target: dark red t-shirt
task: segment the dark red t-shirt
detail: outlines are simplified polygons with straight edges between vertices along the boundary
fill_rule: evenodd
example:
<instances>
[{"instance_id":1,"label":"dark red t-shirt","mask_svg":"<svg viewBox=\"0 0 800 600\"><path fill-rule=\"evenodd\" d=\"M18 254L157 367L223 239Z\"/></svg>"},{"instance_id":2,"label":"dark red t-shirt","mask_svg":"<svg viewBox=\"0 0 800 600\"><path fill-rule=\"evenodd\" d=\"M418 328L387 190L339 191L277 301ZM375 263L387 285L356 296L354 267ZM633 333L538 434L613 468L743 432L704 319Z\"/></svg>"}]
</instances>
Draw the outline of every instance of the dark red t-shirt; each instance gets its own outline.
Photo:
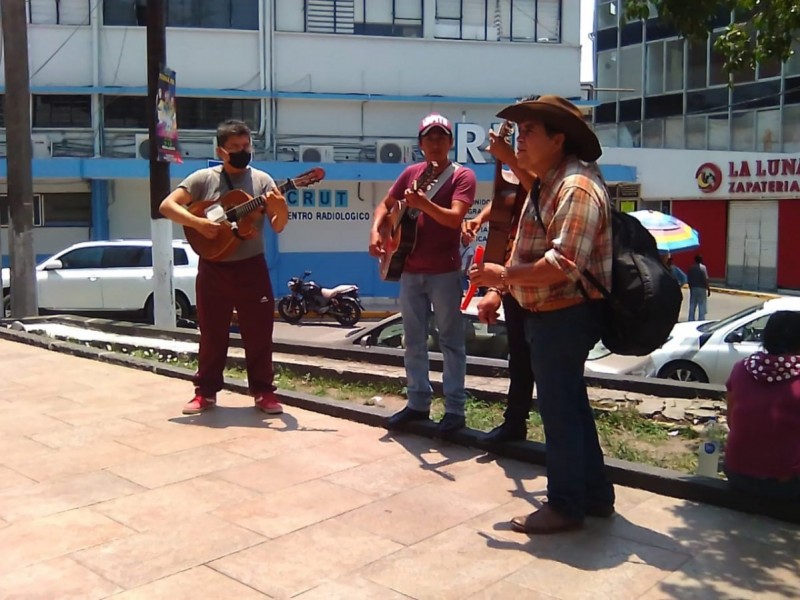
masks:
<instances>
[{"instance_id":1,"label":"dark red t-shirt","mask_svg":"<svg viewBox=\"0 0 800 600\"><path fill-rule=\"evenodd\" d=\"M417 222L417 240L414 248L407 258L404 271L412 273L439 274L461 269L460 244L460 227L455 229L443 226L430 216L420 212ZM450 208L453 201L463 202L469 207L473 204L476 190L476 178L474 172L466 167L458 166L453 174L439 189L430 201L445 208ZM398 200L403 199L405 190L420 176L426 167L427 163L412 164L404 170L389 190L389 196Z\"/></svg>"}]
</instances>

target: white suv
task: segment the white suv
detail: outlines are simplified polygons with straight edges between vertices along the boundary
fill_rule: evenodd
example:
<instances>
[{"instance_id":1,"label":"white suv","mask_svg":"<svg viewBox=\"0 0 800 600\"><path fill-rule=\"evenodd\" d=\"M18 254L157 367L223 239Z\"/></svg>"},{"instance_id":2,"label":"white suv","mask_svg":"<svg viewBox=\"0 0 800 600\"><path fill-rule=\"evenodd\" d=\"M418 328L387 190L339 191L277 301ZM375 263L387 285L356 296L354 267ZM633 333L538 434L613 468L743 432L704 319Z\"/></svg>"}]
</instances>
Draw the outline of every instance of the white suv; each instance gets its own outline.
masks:
<instances>
[{"instance_id":1,"label":"white suv","mask_svg":"<svg viewBox=\"0 0 800 600\"><path fill-rule=\"evenodd\" d=\"M153 314L152 240L116 240L78 243L50 257L36 267L40 312L111 313L143 312L145 317L152 322ZM177 316L187 318L196 304L195 281L197 273L198 257L185 240L173 241L173 282L175 290ZM10 316L10 274L7 268L2 270L3 300L4 316Z\"/></svg>"}]
</instances>

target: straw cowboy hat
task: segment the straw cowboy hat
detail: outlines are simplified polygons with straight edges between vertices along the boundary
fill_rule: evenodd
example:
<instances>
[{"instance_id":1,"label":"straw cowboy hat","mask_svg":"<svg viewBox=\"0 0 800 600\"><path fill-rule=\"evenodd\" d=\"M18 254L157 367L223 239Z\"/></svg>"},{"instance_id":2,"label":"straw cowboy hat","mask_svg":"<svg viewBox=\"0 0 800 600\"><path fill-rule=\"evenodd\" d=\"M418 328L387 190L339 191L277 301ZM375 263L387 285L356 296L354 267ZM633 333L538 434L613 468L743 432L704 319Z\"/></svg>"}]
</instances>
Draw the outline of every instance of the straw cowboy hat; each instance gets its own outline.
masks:
<instances>
[{"instance_id":1,"label":"straw cowboy hat","mask_svg":"<svg viewBox=\"0 0 800 600\"><path fill-rule=\"evenodd\" d=\"M552 95L543 95L534 100L524 101L507 106L499 112L497 116L517 123L528 120L538 120L563 133L575 152L578 158L586 162L594 162L601 156L602 152L599 140L591 128L585 121L583 115L576 106L564 98Z\"/></svg>"}]
</instances>

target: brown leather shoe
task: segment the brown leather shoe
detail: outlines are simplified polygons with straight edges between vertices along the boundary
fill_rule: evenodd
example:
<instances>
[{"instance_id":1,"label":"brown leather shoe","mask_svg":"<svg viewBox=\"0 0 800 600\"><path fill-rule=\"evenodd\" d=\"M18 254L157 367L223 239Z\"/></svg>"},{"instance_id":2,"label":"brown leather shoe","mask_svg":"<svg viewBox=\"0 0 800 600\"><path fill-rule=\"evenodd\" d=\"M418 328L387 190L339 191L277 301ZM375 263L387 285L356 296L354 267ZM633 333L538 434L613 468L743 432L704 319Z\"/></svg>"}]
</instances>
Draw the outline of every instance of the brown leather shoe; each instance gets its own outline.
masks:
<instances>
[{"instance_id":1,"label":"brown leather shoe","mask_svg":"<svg viewBox=\"0 0 800 600\"><path fill-rule=\"evenodd\" d=\"M539 510L528 515L516 517L511 520L511 525L513 530L521 533L545 535L552 534L578 529L583 526L583 521L570 518L560 514L546 503Z\"/></svg>"}]
</instances>

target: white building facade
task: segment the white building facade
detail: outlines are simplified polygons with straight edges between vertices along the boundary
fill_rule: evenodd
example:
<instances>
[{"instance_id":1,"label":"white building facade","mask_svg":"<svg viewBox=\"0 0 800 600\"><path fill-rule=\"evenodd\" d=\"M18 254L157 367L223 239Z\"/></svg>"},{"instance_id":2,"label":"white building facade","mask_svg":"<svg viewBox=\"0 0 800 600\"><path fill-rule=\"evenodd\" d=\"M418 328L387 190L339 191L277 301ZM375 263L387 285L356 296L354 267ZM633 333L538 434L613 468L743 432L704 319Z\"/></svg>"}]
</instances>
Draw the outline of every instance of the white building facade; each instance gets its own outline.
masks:
<instances>
[{"instance_id":1,"label":"white building facade","mask_svg":"<svg viewBox=\"0 0 800 600\"><path fill-rule=\"evenodd\" d=\"M478 201L486 202L491 194L492 167L490 157L480 149L500 107L522 96L546 93L580 99L579 0L237 0L167 0L167 65L176 71L178 125L184 164L170 166L173 185L214 157L214 130L226 118L244 119L254 131L255 165L283 180L318 164L327 170L326 180L314 188L289 194L292 221L280 236L267 236L267 256L278 291L287 278L308 268L322 284L357 282L364 295L393 296L397 285L380 282L376 261L366 253L372 211L406 163L421 159L415 138L420 117L438 111L457 125L455 159L475 169L479 179ZM150 237L148 161L142 158L147 138L146 87L146 32L132 0L29 0L29 41L36 206L35 250L40 259L80 239ZM5 189L5 129L0 144L0 195ZM0 197L2 225L7 226L7 201ZM7 236L2 236L3 256L7 256Z\"/></svg>"}]
</instances>

